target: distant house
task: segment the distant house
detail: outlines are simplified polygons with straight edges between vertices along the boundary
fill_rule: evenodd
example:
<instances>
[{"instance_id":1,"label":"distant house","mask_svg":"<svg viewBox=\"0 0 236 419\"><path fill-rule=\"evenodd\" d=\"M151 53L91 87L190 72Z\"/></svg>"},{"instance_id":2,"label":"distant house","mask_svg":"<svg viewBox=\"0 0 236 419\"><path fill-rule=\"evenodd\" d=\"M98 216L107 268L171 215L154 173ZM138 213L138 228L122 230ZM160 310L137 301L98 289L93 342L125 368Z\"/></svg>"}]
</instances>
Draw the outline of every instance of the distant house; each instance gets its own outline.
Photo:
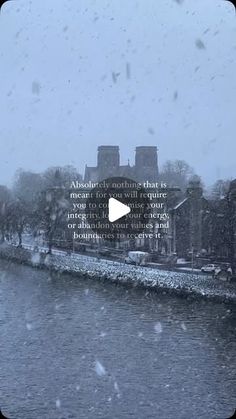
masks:
<instances>
[{"instance_id":1,"label":"distant house","mask_svg":"<svg viewBox=\"0 0 236 419\"><path fill-rule=\"evenodd\" d=\"M199 253L204 250L208 253L210 245L211 227L210 219L211 215L211 208L209 203L203 196L203 191L199 181L198 180L190 182L186 192L186 197L174 207L170 211L170 242L169 247L170 253L177 253L179 257L184 257L189 252Z\"/></svg>"},{"instance_id":2,"label":"distant house","mask_svg":"<svg viewBox=\"0 0 236 419\"><path fill-rule=\"evenodd\" d=\"M233 261L236 257L236 179L230 182L229 190L225 197L221 199L214 202L212 210L212 252L219 257L228 259L232 266Z\"/></svg>"}]
</instances>

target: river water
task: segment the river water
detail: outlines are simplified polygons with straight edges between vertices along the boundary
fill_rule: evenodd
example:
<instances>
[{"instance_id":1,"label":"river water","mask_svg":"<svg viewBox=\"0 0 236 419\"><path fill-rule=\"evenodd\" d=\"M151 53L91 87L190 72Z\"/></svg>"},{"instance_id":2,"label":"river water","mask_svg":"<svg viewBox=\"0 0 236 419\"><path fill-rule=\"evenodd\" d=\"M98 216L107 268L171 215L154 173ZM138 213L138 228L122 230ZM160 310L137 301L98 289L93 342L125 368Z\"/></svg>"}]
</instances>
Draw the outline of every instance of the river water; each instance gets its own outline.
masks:
<instances>
[{"instance_id":1,"label":"river water","mask_svg":"<svg viewBox=\"0 0 236 419\"><path fill-rule=\"evenodd\" d=\"M50 273L11 263L0 261L0 407L9 419L97 419L133 419L190 419L227 419L236 407L236 371L235 306L200 300L194 300L154 293L147 293L140 289L128 289L122 286Z\"/></svg>"}]
</instances>

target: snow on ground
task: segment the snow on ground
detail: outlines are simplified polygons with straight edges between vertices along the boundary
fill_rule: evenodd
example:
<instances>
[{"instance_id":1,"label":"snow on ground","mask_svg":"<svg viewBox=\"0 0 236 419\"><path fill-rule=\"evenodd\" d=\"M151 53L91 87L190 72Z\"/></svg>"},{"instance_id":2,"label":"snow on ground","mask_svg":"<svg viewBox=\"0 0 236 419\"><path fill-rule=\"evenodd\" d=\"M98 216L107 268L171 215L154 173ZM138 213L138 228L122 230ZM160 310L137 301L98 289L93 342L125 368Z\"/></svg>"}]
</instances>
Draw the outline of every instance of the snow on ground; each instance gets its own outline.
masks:
<instances>
[{"instance_id":1,"label":"snow on ground","mask_svg":"<svg viewBox=\"0 0 236 419\"><path fill-rule=\"evenodd\" d=\"M61 272L64 273L69 273L80 276L93 278L98 280L105 281L118 282L135 286L140 286L168 292L172 291L181 294L190 294L211 298L217 298L220 300L230 300L236 301L236 287L235 283L225 282L206 276L191 273L167 271L145 267L137 267L132 265L128 265L120 262L102 259L76 254L68 255L62 252L51 255L41 254L40 263L34 263L39 262L38 253L34 258L34 252L28 249L18 248L6 244L0 247L0 257L7 258L11 260Z\"/></svg>"}]
</instances>

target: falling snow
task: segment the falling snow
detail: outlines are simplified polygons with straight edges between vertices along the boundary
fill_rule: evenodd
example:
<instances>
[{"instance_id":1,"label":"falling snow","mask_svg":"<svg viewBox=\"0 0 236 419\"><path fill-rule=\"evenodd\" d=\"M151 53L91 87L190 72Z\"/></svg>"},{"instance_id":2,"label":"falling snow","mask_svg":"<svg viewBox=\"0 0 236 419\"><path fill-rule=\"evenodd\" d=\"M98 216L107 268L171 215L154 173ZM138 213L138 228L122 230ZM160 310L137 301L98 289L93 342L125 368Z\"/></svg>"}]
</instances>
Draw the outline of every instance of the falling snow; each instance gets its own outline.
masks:
<instances>
[{"instance_id":1,"label":"falling snow","mask_svg":"<svg viewBox=\"0 0 236 419\"><path fill-rule=\"evenodd\" d=\"M102 377L103 376L106 374L106 371L104 367L101 362L97 361L96 360L95 366L95 370L98 376Z\"/></svg>"},{"instance_id":2,"label":"falling snow","mask_svg":"<svg viewBox=\"0 0 236 419\"><path fill-rule=\"evenodd\" d=\"M26 325L27 330L30 331L32 330L32 324L28 323Z\"/></svg>"},{"instance_id":3,"label":"falling snow","mask_svg":"<svg viewBox=\"0 0 236 419\"><path fill-rule=\"evenodd\" d=\"M56 402L56 406L58 409L61 408L61 403L60 399L57 399Z\"/></svg>"},{"instance_id":4,"label":"falling snow","mask_svg":"<svg viewBox=\"0 0 236 419\"><path fill-rule=\"evenodd\" d=\"M155 332L159 334L162 333L162 324L159 322L157 322L154 326L154 328Z\"/></svg>"},{"instance_id":5,"label":"falling snow","mask_svg":"<svg viewBox=\"0 0 236 419\"><path fill-rule=\"evenodd\" d=\"M197 39L195 42L196 47L199 49L205 49L205 45L201 39Z\"/></svg>"},{"instance_id":6,"label":"falling snow","mask_svg":"<svg viewBox=\"0 0 236 419\"><path fill-rule=\"evenodd\" d=\"M184 322L182 322L181 325L182 330L185 331L187 330L187 328Z\"/></svg>"},{"instance_id":7,"label":"falling snow","mask_svg":"<svg viewBox=\"0 0 236 419\"><path fill-rule=\"evenodd\" d=\"M33 254L32 253L31 261L33 265L38 265L40 262L40 253L38 252Z\"/></svg>"}]
</instances>

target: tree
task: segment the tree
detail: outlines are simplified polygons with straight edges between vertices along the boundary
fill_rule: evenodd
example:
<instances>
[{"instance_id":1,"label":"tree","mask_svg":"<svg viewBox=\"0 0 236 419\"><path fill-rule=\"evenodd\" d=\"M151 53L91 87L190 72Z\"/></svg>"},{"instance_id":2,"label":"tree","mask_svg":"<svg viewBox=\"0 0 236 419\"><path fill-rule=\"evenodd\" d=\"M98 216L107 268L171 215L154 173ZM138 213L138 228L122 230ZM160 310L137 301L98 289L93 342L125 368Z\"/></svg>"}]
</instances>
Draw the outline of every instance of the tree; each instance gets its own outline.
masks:
<instances>
[{"instance_id":1,"label":"tree","mask_svg":"<svg viewBox=\"0 0 236 419\"><path fill-rule=\"evenodd\" d=\"M193 169L188 163L183 160L173 160L175 161L168 160L163 166L160 175L161 180L164 180L168 185L169 186L176 186L180 188L182 190L186 190L188 183L190 179L194 174L194 170Z\"/></svg>"},{"instance_id":2,"label":"tree","mask_svg":"<svg viewBox=\"0 0 236 419\"><path fill-rule=\"evenodd\" d=\"M9 205L8 216L9 220L8 224L9 226L9 230L11 234L17 234L19 242L18 243L18 247L22 247L22 236L29 219L29 211L28 206L24 203L26 202L22 201L18 198L11 201Z\"/></svg>"},{"instance_id":3,"label":"tree","mask_svg":"<svg viewBox=\"0 0 236 419\"><path fill-rule=\"evenodd\" d=\"M67 166L60 167L58 166L49 168L42 174L43 184L43 188L45 189L57 186L63 187L69 190L70 186L70 185L73 180L82 180L82 177L74 167L70 165L65 165Z\"/></svg>"},{"instance_id":4,"label":"tree","mask_svg":"<svg viewBox=\"0 0 236 419\"><path fill-rule=\"evenodd\" d=\"M53 243L53 239L61 226L63 219L62 214L67 206L67 199L69 195L69 188L71 181L77 179L81 180L81 176L73 166L66 166L62 167L54 167L48 168L45 172L41 174L25 171L21 169L16 172L13 188L14 203L11 206L11 213L13 216L13 211L17 212L14 222L11 226L11 230L18 234L20 246L22 242L22 235L25 227L29 226L34 236L38 235L41 230L44 230L45 236L48 242L50 253Z\"/></svg>"},{"instance_id":5,"label":"tree","mask_svg":"<svg viewBox=\"0 0 236 419\"><path fill-rule=\"evenodd\" d=\"M68 206L68 202L67 198L68 192L67 188L64 186L69 179L68 172L62 170L61 172L60 168L49 168L44 174L44 188L39 197L37 206L38 222L38 228L43 229L48 246L48 253L51 254L53 245L54 239L56 235L65 225L66 213Z\"/></svg>"},{"instance_id":6,"label":"tree","mask_svg":"<svg viewBox=\"0 0 236 419\"><path fill-rule=\"evenodd\" d=\"M26 202L29 206L30 205L34 204L39 194L43 188L43 179L41 174L36 173L28 171L24 171L20 169L16 172L12 191L14 196L22 201Z\"/></svg>"},{"instance_id":7,"label":"tree","mask_svg":"<svg viewBox=\"0 0 236 419\"><path fill-rule=\"evenodd\" d=\"M9 222L8 224L9 218L9 206L11 199L11 193L9 189L6 186L0 185L0 231L1 233L0 242L4 242L6 235L9 231Z\"/></svg>"},{"instance_id":8,"label":"tree","mask_svg":"<svg viewBox=\"0 0 236 419\"><path fill-rule=\"evenodd\" d=\"M228 192L230 184L230 180L225 180L219 179L221 180L217 180L212 187L210 193L210 198L213 200L218 200L226 198L226 196Z\"/></svg>"},{"instance_id":9,"label":"tree","mask_svg":"<svg viewBox=\"0 0 236 419\"><path fill-rule=\"evenodd\" d=\"M41 174L28 171L24 171L20 169L16 172L13 185L12 192L13 198L13 202L11 206L11 212L13 217L13 211L15 211L15 219L12 225L12 231L18 234L19 240L20 247L22 243L22 235L26 226L30 227L33 232L37 223L37 206L38 198L40 194L43 189L43 178Z\"/></svg>"}]
</instances>

